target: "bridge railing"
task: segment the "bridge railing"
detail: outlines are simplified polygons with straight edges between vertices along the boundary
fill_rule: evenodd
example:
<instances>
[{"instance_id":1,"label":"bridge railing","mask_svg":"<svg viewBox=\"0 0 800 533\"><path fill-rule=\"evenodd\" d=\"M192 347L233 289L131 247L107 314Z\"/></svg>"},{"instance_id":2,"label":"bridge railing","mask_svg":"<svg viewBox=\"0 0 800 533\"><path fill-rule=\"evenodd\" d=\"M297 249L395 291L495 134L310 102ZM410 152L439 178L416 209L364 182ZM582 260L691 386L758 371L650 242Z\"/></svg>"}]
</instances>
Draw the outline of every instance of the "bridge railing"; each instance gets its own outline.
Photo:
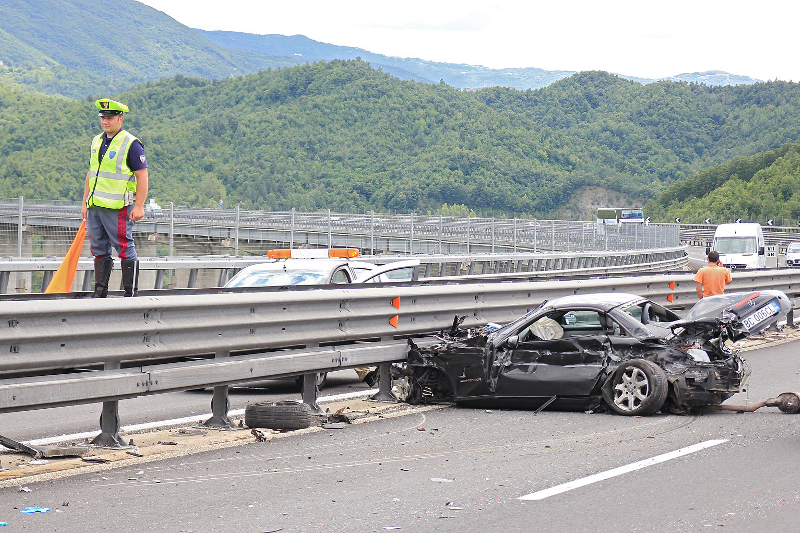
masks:
<instances>
[{"instance_id":1,"label":"bridge railing","mask_svg":"<svg viewBox=\"0 0 800 533\"><path fill-rule=\"evenodd\" d=\"M188 254L181 252L189 246L178 247L177 240L194 242L196 250L211 248L238 255L242 252L262 254L277 243L283 247L352 245L371 255L382 253L406 253L419 254L549 252L623 251L676 247L680 245L678 224L627 224L604 226L585 221L406 215L350 214L330 212L302 213L296 211L276 212L233 209L186 209L170 205L163 209L147 211L147 216L135 225L134 238L143 240L140 256L201 255L197 252ZM26 200L21 198L0 200L0 256L23 257L45 255L48 248L69 245L80 222L80 205Z\"/></svg>"}]
</instances>

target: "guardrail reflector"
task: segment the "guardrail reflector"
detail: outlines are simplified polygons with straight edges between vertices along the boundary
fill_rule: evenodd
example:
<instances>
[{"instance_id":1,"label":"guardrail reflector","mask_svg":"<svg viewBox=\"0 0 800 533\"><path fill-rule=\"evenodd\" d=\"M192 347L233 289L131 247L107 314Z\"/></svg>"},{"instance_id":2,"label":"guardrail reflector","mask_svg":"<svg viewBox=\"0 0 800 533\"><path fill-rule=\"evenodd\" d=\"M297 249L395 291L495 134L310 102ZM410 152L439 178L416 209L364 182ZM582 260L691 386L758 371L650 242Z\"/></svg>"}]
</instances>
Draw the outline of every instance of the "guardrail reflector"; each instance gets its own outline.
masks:
<instances>
[{"instance_id":1,"label":"guardrail reflector","mask_svg":"<svg viewBox=\"0 0 800 533\"><path fill-rule=\"evenodd\" d=\"M400 307L400 297L397 297L392 300L392 304L395 308L399 309Z\"/></svg>"},{"instance_id":2,"label":"guardrail reflector","mask_svg":"<svg viewBox=\"0 0 800 533\"><path fill-rule=\"evenodd\" d=\"M673 295L671 294L667 296L667 300L671 303L673 302Z\"/></svg>"},{"instance_id":3,"label":"guardrail reflector","mask_svg":"<svg viewBox=\"0 0 800 533\"><path fill-rule=\"evenodd\" d=\"M669 288L672 290L676 289L675 288L675 283L674 281L669 283Z\"/></svg>"},{"instance_id":4,"label":"guardrail reflector","mask_svg":"<svg viewBox=\"0 0 800 533\"><path fill-rule=\"evenodd\" d=\"M393 327L397 328L398 326L399 315L396 315L390 319L389 322Z\"/></svg>"}]
</instances>

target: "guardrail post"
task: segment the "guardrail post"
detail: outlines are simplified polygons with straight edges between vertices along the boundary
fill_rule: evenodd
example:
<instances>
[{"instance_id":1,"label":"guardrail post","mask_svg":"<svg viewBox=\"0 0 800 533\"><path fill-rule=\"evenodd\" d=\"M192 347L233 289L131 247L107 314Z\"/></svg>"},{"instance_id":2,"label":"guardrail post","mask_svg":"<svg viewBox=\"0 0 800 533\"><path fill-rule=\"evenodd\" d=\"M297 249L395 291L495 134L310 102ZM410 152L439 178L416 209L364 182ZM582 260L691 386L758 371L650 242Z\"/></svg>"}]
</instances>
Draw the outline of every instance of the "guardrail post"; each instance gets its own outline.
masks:
<instances>
[{"instance_id":1,"label":"guardrail post","mask_svg":"<svg viewBox=\"0 0 800 533\"><path fill-rule=\"evenodd\" d=\"M378 366L379 372L379 392L371 398L374 400L379 401L387 401L396 402L397 398L393 394L391 390L392 383L391 378L391 363L383 363Z\"/></svg>"},{"instance_id":2,"label":"guardrail post","mask_svg":"<svg viewBox=\"0 0 800 533\"><path fill-rule=\"evenodd\" d=\"M94 270L88 270L84 272L82 284L82 291L85 292L92 291L92 286L94 274Z\"/></svg>"},{"instance_id":3,"label":"guardrail post","mask_svg":"<svg viewBox=\"0 0 800 533\"><path fill-rule=\"evenodd\" d=\"M18 220L17 236L18 234L18 257L22 257L22 245L23 223L23 215L24 197L20 195L19 199Z\"/></svg>"},{"instance_id":4,"label":"guardrail post","mask_svg":"<svg viewBox=\"0 0 800 533\"><path fill-rule=\"evenodd\" d=\"M318 392L317 379L317 373L308 373L303 375L302 396L302 401L310 406L313 414L324 414L324 413L317 403Z\"/></svg>"},{"instance_id":5,"label":"guardrail post","mask_svg":"<svg viewBox=\"0 0 800 533\"><path fill-rule=\"evenodd\" d=\"M6 271L2 271L0 274L0 294L6 294L8 291L8 281L9 283L10 272Z\"/></svg>"},{"instance_id":6,"label":"guardrail post","mask_svg":"<svg viewBox=\"0 0 800 533\"><path fill-rule=\"evenodd\" d=\"M218 429L230 429L235 427L229 418L228 414L230 407L230 403L227 384L219 386L215 386L213 390L213 394L211 403L212 417L204 423L204 427L208 427ZM222 351L215 354L215 359L225 358L230 356L230 352L226 351Z\"/></svg>"},{"instance_id":7,"label":"guardrail post","mask_svg":"<svg viewBox=\"0 0 800 533\"><path fill-rule=\"evenodd\" d=\"M119 434L120 423L119 416L119 400L103 401L100 419L101 433L94 438L91 443L98 446L109 447L120 447L125 446L124 440ZM120 361L104 362L104 371L120 369Z\"/></svg>"},{"instance_id":8,"label":"guardrail post","mask_svg":"<svg viewBox=\"0 0 800 533\"><path fill-rule=\"evenodd\" d=\"M240 219L240 206L236 205L236 215L235 238L235 245L234 256L238 257L239 253L239 241Z\"/></svg>"}]
</instances>

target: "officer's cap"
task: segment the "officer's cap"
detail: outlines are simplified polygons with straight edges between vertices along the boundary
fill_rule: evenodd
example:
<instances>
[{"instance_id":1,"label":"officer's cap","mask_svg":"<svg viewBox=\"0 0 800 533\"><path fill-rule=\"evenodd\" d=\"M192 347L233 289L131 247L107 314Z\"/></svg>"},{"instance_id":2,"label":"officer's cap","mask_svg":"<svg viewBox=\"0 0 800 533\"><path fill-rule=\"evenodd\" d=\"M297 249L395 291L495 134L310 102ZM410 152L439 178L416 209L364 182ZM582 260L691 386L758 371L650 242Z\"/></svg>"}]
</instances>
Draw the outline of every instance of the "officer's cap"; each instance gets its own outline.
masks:
<instances>
[{"instance_id":1,"label":"officer's cap","mask_svg":"<svg viewBox=\"0 0 800 533\"><path fill-rule=\"evenodd\" d=\"M108 99L100 99L95 102L95 105L99 110L98 116L115 116L129 111L129 109L126 105L119 102Z\"/></svg>"}]
</instances>

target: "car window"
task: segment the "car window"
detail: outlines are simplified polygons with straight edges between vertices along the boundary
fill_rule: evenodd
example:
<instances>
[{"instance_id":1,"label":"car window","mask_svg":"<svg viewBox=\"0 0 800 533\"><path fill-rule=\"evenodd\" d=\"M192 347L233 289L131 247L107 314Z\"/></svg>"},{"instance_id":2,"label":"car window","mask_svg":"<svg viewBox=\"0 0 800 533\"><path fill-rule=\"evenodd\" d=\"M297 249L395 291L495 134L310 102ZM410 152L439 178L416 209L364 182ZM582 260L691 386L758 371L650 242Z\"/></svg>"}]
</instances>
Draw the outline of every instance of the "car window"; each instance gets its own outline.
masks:
<instances>
[{"instance_id":1,"label":"car window","mask_svg":"<svg viewBox=\"0 0 800 533\"><path fill-rule=\"evenodd\" d=\"M339 269L333 273L333 277L332 275L331 283L336 284L343 284L350 283L350 279L348 274L345 269Z\"/></svg>"},{"instance_id":2,"label":"car window","mask_svg":"<svg viewBox=\"0 0 800 533\"><path fill-rule=\"evenodd\" d=\"M604 334L620 336L625 335L624 330L619 324L608 315L592 310L571 310L550 313L523 327L518 334L520 342L543 340L550 340L569 337L587 336Z\"/></svg>"},{"instance_id":3,"label":"car window","mask_svg":"<svg viewBox=\"0 0 800 533\"><path fill-rule=\"evenodd\" d=\"M244 273L239 277L233 278L225 285L228 287L254 287L271 286L288 285L292 284L291 277L285 272L279 271L265 272L254 272Z\"/></svg>"}]
</instances>

